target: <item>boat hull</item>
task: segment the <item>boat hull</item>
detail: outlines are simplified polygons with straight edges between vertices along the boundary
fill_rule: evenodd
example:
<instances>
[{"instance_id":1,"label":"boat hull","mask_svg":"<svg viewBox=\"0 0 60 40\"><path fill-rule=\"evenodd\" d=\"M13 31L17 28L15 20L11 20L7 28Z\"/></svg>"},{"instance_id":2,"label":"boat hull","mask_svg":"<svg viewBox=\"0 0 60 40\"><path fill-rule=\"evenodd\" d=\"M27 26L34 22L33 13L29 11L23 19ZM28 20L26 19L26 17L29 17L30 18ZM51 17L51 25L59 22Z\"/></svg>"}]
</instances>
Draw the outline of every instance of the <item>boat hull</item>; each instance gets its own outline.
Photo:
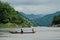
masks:
<instances>
[{"instance_id":1,"label":"boat hull","mask_svg":"<svg viewBox=\"0 0 60 40\"><path fill-rule=\"evenodd\" d=\"M27 34L36 33L34 32L22 32L24 33L18 32L11 32L10 30L10 33L15 34Z\"/></svg>"}]
</instances>

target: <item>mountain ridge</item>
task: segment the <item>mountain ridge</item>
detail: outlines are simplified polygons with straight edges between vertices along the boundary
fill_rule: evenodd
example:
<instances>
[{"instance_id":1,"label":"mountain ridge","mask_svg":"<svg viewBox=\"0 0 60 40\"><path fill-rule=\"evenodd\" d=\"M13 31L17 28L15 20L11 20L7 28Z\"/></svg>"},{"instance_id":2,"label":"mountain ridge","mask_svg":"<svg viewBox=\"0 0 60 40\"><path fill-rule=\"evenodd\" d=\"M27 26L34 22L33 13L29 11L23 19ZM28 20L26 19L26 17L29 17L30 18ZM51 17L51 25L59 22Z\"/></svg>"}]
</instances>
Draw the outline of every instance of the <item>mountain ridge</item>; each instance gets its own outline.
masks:
<instances>
[{"instance_id":1,"label":"mountain ridge","mask_svg":"<svg viewBox=\"0 0 60 40\"><path fill-rule=\"evenodd\" d=\"M27 16L26 14L22 14L31 20L35 22L38 24L38 26L50 26L51 25L54 17L55 16L60 14L60 11L57 11L57 12L51 14L48 14L43 16L43 15L40 16L40 15L39 16L37 15L37 19L35 15L32 15L31 14ZM42 17L41 17L42 16Z\"/></svg>"}]
</instances>

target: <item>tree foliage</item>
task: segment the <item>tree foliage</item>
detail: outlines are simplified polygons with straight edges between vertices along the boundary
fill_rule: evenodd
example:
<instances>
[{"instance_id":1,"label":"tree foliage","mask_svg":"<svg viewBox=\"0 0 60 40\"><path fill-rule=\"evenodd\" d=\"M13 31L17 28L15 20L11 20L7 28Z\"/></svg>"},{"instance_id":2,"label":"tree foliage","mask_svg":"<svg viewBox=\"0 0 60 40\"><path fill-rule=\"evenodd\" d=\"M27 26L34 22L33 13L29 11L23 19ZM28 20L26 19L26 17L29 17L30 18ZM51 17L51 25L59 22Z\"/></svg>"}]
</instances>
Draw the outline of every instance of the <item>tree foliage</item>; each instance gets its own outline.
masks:
<instances>
[{"instance_id":1,"label":"tree foliage","mask_svg":"<svg viewBox=\"0 0 60 40\"><path fill-rule=\"evenodd\" d=\"M60 15L56 16L55 16L53 20L53 23L51 24L60 24Z\"/></svg>"},{"instance_id":2,"label":"tree foliage","mask_svg":"<svg viewBox=\"0 0 60 40\"><path fill-rule=\"evenodd\" d=\"M6 24L7 23L13 23L18 24L24 26L31 26L32 25L31 22L30 22L21 15L20 14L17 10L16 12L15 9L6 2L1 2L0 0L0 23Z\"/></svg>"}]
</instances>

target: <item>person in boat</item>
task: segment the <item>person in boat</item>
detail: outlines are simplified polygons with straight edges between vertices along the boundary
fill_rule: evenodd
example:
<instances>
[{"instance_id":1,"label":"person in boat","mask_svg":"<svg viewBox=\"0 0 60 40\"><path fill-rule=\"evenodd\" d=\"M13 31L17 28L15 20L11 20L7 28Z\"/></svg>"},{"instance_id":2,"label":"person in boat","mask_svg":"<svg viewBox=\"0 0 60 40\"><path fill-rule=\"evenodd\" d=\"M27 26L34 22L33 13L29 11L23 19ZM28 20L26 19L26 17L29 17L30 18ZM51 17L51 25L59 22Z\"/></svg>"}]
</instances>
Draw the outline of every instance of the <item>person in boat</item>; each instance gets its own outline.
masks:
<instances>
[{"instance_id":1,"label":"person in boat","mask_svg":"<svg viewBox=\"0 0 60 40\"><path fill-rule=\"evenodd\" d=\"M32 32L35 33L34 28L32 28Z\"/></svg>"},{"instance_id":2,"label":"person in boat","mask_svg":"<svg viewBox=\"0 0 60 40\"><path fill-rule=\"evenodd\" d=\"M23 30L21 28L21 33L23 33Z\"/></svg>"}]
</instances>

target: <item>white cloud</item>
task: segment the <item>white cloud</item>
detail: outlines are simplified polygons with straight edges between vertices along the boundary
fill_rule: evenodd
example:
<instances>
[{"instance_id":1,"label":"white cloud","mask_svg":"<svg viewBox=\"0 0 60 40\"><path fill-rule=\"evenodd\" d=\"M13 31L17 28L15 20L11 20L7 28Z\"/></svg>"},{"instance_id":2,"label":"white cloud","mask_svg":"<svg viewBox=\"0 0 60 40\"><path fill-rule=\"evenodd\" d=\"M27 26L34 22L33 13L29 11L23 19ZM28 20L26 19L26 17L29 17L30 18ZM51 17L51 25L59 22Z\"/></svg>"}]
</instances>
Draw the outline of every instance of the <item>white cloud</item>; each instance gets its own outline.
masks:
<instances>
[{"instance_id":1,"label":"white cloud","mask_svg":"<svg viewBox=\"0 0 60 40\"><path fill-rule=\"evenodd\" d=\"M54 12L57 11L56 8L50 6L40 5L35 6L37 5L33 6L22 6L23 10L21 10L25 13L30 14L30 13L37 14L49 14Z\"/></svg>"},{"instance_id":2,"label":"white cloud","mask_svg":"<svg viewBox=\"0 0 60 40\"><path fill-rule=\"evenodd\" d=\"M17 11L18 11L22 12L23 8L20 6L13 8Z\"/></svg>"},{"instance_id":3,"label":"white cloud","mask_svg":"<svg viewBox=\"0 0 60 40\"><path fill-rule=\"evenodd\" d=\"M48 14L52 13L56 11L59 11L60 9L60 0L2 0L9 3L17 10L20 11L22 11L28 14L32 13L37 14L35 13L40 14Z\"/></svg>"}]
</instances>

